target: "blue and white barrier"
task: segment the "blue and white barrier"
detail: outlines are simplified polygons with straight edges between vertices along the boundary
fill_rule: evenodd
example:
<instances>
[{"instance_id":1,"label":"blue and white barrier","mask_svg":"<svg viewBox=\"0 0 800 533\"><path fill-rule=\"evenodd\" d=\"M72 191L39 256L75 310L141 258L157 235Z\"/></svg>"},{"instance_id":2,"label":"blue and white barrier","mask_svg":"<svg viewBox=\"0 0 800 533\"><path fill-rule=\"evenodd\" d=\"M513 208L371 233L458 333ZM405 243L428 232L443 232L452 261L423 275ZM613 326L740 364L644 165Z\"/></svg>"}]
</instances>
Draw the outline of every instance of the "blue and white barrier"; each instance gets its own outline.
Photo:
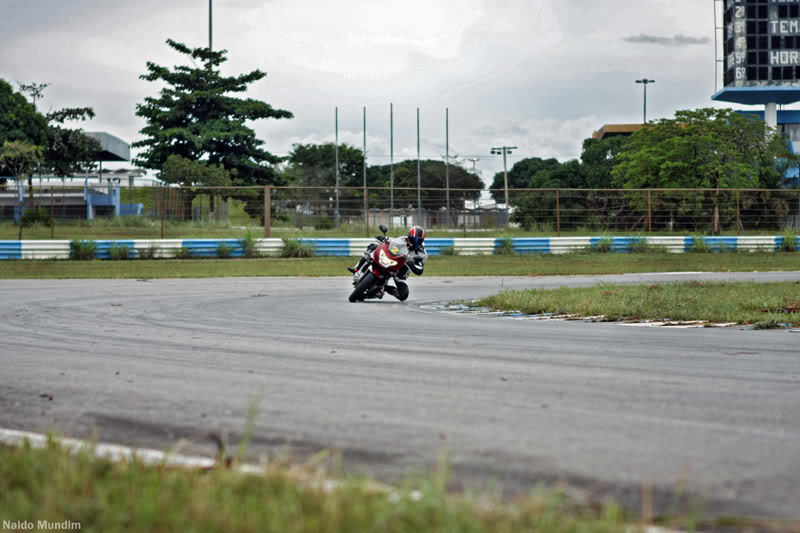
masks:
<instances>
[{"instance_id":1,"label":"blue and white barrier","mask_svg":"<svg viewBox=\"0 0 800 533\"><path fill-rule=\"evenodd\" d=\"M689 252L695 244L694 237L689 236L669 237L635 237L574 237L552 238L510 238L515 254L560 254L598 248L601 244L607 244L611 252L630 253L639 240L673 253ZM231 257L242 257L244 253L241 239L172 239L168 240L95 240L97 259L109 259L112 246L125 246L129 248L131 258L138 258L143 251L155 246L157 258L174 258L180 249L187 249L190 257L203 258L216 258L221 243L229 247ZM0 241L0 259L67 259L70 255L70 240L32 240L28 241ZM504 244L504 239L482 238L428 238L426 242L426 250L430 256L442 255L443 250L453 247L458 255L492 254ZM703 237L705 244L715 252L749 251L754 252L774 252L782 249L784 238L779 236L734 237ZM301 242L313 244L317 256L360 256L367 246L375 240L370 238L308 239L302 238ZM283 246L282 239L257 239L257 250L264 255L277 255ZM800 237L798 237L795 249L800 252Z\"/></svg>"}]
</instances>

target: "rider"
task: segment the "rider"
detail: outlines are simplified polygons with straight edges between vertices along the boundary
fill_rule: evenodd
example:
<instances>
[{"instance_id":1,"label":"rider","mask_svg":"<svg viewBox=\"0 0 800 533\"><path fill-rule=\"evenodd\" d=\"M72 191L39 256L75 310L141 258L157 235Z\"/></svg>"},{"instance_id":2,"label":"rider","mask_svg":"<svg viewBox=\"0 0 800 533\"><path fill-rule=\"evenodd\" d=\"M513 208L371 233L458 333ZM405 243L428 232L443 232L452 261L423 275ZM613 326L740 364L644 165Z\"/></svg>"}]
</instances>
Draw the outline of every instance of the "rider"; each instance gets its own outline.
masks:
<instances>
[{"instance_id":1,"label":"rider","mask_svg":"<svg viewBox=\"0 0 800 533\"><path fill-rule=\"evenodd\" d=\"M416 275L422 275L427 258L427 254L424 247L425 231L421 226L412 226L409 230L408 235L400 239L405 239L409 252L407 257L405 266L399 272L395 280L397 287L386 285L385 291L403 302L408 298L409 292L408 285L402 280L406 280L409 276L409 272L413 272ZM354 267L347 267L348 271L354 274L359 271L364 264L378 245L372 242Z\"/></svg>"}]
</instances>

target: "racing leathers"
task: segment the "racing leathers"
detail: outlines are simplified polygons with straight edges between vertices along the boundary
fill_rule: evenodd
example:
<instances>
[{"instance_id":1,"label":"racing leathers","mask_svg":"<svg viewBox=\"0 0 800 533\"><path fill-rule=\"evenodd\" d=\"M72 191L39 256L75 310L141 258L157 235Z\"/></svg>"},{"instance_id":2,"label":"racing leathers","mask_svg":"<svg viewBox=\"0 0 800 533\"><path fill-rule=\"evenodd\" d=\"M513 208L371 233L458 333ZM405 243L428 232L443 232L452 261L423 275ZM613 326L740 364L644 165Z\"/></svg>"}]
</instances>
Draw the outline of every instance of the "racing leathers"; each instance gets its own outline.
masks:
<instances>
[{"instance_id":1,"label":"racing leathers","mask_svg":"<svg viewBox=\"0 0 800 533\"><path fill-rule=\"evenodd\" d=\"M409 295L409 289L404 280L408 279L410 271L419 276L423 274L425 264L428 257L423 244L416 250L412 250L409 246L409 252L404 266L397 275L395 281L396 287L386 284L385 291L401 301L405 301ZM375 243L369 245L355 267L347 269L353 273L358 272L378 245ZM409 242L406 236L398 238L405 240L406 244Z\"/></svg>"}]
</instances>

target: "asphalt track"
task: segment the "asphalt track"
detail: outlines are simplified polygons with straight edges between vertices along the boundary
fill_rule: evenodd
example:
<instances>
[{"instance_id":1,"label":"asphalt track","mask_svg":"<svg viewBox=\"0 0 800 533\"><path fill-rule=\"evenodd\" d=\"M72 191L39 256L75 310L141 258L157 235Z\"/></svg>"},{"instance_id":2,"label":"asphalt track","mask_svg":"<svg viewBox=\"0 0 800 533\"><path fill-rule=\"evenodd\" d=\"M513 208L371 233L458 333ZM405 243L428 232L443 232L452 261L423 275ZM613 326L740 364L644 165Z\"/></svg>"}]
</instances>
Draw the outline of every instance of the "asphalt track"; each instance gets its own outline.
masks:
<instances>
[{"instance_id":1,"label":"asphalt track","mask_svg":"<svg viewBox=\"0 0 800 533\"><path fill-rule=\"evenodd\" d=\"M249 406L258 405L249 456L289 451L301 460L326 447L342 451L346 471L366 471L382 479L401 479L410 472L429 470L443 451L449 452L456 488L490 488L510 494L560 482L576 497L596 500L611 497L636 510L643 486L653 486L656 513L703 501L704 514L800 518L800 333L733 328L707 329L638 328L606 323L524 321L427 313L420 304L488 295L501 288L701 279L800 280L800 273L776 274L688 274L542 278L413 278L411 300L348 304L348 279L265 278L166 280L0 281L0 427L95 438L101 441L166 449L186 438L182 452L214 454L210 433L235 443L244 431Z\"/></svg>"}]
</instances>

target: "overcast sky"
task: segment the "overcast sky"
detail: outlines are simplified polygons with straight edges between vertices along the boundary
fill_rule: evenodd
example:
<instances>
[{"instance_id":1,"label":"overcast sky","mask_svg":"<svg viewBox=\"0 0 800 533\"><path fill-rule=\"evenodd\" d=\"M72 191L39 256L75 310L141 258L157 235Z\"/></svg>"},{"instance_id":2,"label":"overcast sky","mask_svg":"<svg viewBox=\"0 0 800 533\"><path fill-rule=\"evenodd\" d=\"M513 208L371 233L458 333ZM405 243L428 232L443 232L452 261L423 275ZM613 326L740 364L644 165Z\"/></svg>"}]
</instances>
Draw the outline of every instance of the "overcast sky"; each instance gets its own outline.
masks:
<instances>
[{"instance_id":1,"label":"overcast sky","mask_svg":"<svg viewBox=\"0 0 800 533\"><path fill-rule=\"evenodd\" d=\"M528 156L553 157L563 160L579 157L582 140L605 123L642 121L642 87L633 81L646 76L657 81L648 88L648 118L671 117L675 110L716 105L709 100L714 90L713 1L707 0L241 0L214 0L214 48L230 52L223 72L233 74L258 68L269 73L247 95L295 113L294 120L260 121L253 125L269 151L285 155L294 143L325 142L334 140L334 107L339 106L339 141L362 146L362 106L367 108L368 157L371 163L389 163L389 104L394 103L395 161L416 156L416 108L421 110L422 158L440 158L445 152L445 107L450 111L450 154L464 158L475 157L486 181L502 166L502 158L489 156L490 147L506 144L520 147L509 163ZM129 142L137 140L144 122L134 115L136 103L157 92L156 85L139 80L148 60L170 67L184 60L164 44L168 37L195 47L208 45L208 0L0 0L0 77L10 82L50 82L39 110L69 106L93 106L98 116L83 129L109 132Z\"/></svg>"}]
</instances>

